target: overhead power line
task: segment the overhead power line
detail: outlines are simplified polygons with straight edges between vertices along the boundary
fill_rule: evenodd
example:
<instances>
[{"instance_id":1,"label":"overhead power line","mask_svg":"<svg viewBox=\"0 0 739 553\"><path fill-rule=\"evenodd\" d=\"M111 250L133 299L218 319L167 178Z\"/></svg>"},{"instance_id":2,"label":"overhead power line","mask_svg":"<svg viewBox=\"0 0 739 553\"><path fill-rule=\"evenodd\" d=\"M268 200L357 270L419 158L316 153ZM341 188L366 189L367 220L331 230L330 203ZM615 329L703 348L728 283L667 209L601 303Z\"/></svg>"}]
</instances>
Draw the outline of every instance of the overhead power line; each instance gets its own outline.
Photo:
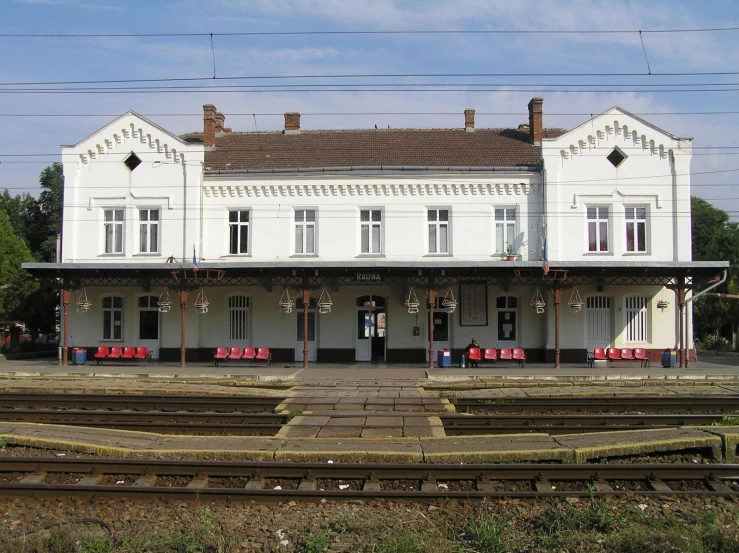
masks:
<instances>
[{"instance_id":1,"label":"overhead power line","mask_svg":"<svg viewBox=\"0 0 739 553\"><path fill-rule=\"evenodd\" d=\"M461 117L462 111L455 112L301 112L301 116L368 116L372 115L391 116L450 116ZM98 117L120 117L123 113L92 113L88 114L76 113L0 113L0 117L18 118L23 117L87 118ZM739 111L690 111L684 112L676 111L674 112L631 112L635 115L640 116L671 115L737 115ZM203 112L195 113L145 113L139 114L145 117L201 117ZM274 112L236 113L228 112L227 117L283 116L285 112ZM528 113L476 111L476 116L497 116L528 117ZM584 113L568 112L546 112L545 116L573 116L590 117L595 116L595 112Z\"/></svg>"},{"instance_id":2,"label":"overhead power line","mask_svg":"<svg viewBox=\"0 0 739 553\"><path fill-rule=\"evenodd\" d=\"M439 29L433 30L392 30L386 31L370 30L348 31L266 31L244 32L202 32L180 33L1 33L0 38L147 38L198 37L260 36L304 36L333 35L396 35L473 34L489 35L534 34L572 35L590 34L594 35L613 34L663 34L686 33L725 32L738 31L739 27L715 27L712 28L652 29L642 30L636 29L576 30L545 30L541 29L519 30L472 29L462 30Z\"/></svg>"},{"instance_id":3,"label":"overhead power line","mask_svg":"<svg viewBox=\"0 0 739 553\"><path fill-rule=\"evenodd\" d=\"M0 86L41 86L64 85L103 84L124 84L170 82L220 81L243 80L282 80L305 79L390 78L487 78L535 77L539 78L554 77L647 77L653 80L657 77L733 76L739 75L739 71L715 71L713 72L681 72L649 73L643 72L601 73L587 72L565 73L545 73L541 72L519 73L412 73L402 74L398 73L356 74L322 74L271 75L204 77L182 77L139 79L120 79L64 81L30 81L0 82Z\"/></svg>"}]
</instances>

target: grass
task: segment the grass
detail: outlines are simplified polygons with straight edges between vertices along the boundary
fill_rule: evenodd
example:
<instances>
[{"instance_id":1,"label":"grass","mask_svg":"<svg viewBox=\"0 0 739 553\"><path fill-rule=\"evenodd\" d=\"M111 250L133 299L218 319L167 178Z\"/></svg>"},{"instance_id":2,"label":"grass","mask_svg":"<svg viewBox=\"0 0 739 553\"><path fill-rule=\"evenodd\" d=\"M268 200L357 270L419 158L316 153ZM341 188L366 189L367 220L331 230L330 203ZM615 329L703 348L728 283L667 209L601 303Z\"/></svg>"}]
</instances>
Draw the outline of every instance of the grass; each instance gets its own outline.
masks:
<instances>
[{"instance_id":1,"label":"grass","mask_svg":"<svg viewBox=\"0 0 739 553\"><path fill-rule=\"evenodd\" d=\"M511 401L507 399L503 399L501 398L499 399L480 399L479 398L478 403L482 404L493 405L506 405L511 403Z\"/></svg>"},{"instance_id":2,"label":"grass","mask_svg":"<svg viewBox=\"0 0 739 553\"><path fill-rule=\"evenodd\" d=\"M739 417L733 416L724 415L721 421L717 421L713 423L712 422L712 426L739 426Z\"/></svg>"}]
</instances>

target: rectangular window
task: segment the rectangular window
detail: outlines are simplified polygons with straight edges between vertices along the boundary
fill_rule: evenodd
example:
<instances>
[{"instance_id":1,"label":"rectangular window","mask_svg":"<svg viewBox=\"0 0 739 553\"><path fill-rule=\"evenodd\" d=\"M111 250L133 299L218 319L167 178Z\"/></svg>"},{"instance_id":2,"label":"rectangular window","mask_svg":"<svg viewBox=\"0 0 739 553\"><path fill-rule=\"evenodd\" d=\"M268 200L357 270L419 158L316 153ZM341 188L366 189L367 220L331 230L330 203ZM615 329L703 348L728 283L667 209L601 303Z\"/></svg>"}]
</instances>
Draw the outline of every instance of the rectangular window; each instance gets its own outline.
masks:
<instances>
[{"instance_id":1,"label":"rectangular window","mask_svg":"<svg viewBox=\"0 0 739 553\"><path fill-rule=\"evenodd\" d=\"M496 243L496 253L506 253L509 245L515 252L516 222L516 208L502 208L500 209L495 209Z\"/></svg>"},{"instance_id":2,"label":"rectangular window","mask_svg":"<svg viewBox=\"0 0 739 553\"><path fill-rule=\"evenodd\" d=\"M434 254L449 253L449 210L443 209L428 209L428 227L429 253Z\"/></svg>"},{"instance_id":3,"label":"rectangular window","mask_svg":"<svg viewBox=\"0 0 739 553\"><path fill-rule=\"evenodd\" d=\"M140 253L159 253L159 209L139 209L140 231L140 244L139 249Z\"/></svg>"},{"instance_id":4,"label":"rectangular window","mask_svg":"<svg viewBox=\"0 0 739 553\"><path fill-rule=\"evenodd\" d=\"M246 210L229 211L229 253L233 255L244 254L248 254L250 212Z\"/></svg>"},{"instance_id":5,"label":"rectangular window","mask_svg":"<svg viewBox=\"0 0 739 553\"><path fill-rule=\"evenodd\" d=\"M626 342L648 342L648 314L647 307L649 298L637 296L625 297L626 315Z\"/></svg>"},{"instance_id":6,"label":"rectangular window","mask_svg":"<svg viewBox=\"0 0 739 553\"><path fill-rule=\"evenodd\" d=\"M123 209L105 209L104 214L105 254L123 253Z\"/></svg>"},{"instance_id":7,"label":"rectangular window","mask_svg":"<svg viewBox=\"0 0 739 553\"><path fill-rule=\"evenodd\" d=\"M608 229L609 207L587 207L587 214L588 238L588 251L593 252L609 252L608 241Z\"/></svg>"},{"instance_id":8,"label":"rectangular window","mask_svg":"<svg viewBox=\"0 0 739 553\"><path fill-rule=\"evenodd\" d=\"M315 254L315 242L316 210L299 210L295 209L295 254Z\"/></svg>"},{"instance_id":9,"label":"rectangular window","mask_svg":"<svg viewBox=\"0 0 739 553\"><path fill-rule=\"evenodd\" d=\"M360 217L361 254L381 254L382 210L360 210Z\"/></svg>"},{"instance_id":10,"label":"rectangular window","mask_svg":"<svg viewBox=\"0 0 739 553\"><path fill-rule=\"evenodd\" d=\"M229 339L233 341L246 341L248 338L248 325L249 303L249 298L245 296L232 296L228 298L229 312Z\"/></svg>"},{"instance_id":11,"label":"rectangular window","mask_svg":"<svg viewBox=\"0 0 739 553\"><path fill-rule=\"evenodd\" d=\"M103 340L122 340L122 327L123 305L123 299L120 297L104 297L102 302L103 308Z\"/></svg>"},{"instance_id":12,"label":"rectangular window","mask_svg":"<svg viewBox=\"0 0 739 553\"><path fill-rule=\"evenodd\" d=\"M646 207L625 207L626 231L626 250L629 252L647 252L646 227L647 223L646 218Z\"/></svg>"}]
</instances>

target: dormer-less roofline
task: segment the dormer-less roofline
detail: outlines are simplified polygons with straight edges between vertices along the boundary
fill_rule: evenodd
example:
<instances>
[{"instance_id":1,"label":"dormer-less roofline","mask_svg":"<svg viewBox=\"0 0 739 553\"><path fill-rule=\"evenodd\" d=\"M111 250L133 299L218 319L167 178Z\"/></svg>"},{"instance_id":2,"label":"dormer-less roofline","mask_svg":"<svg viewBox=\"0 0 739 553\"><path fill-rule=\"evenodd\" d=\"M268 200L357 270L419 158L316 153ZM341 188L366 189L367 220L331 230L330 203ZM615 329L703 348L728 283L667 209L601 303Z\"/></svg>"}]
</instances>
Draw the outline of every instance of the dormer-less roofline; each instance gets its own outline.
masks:
<instances>
[{"instance_id":1,"label":"dormer-less roofline","mask_svg":"<svg viewBox=\"0 0 739 553\"><path fill-rule=\"evenodd\" d=\"M634 114L618 106L613 106L613 107L600 114L596 115L574 128L555 138L544 138L543 141L553 142L562 139L586 126L591 124L595 120L601 117L615 113L618 113L634 119L653 130L658 132L676 141L685 140L692 141L693 137L679 137L662 129Z\"/></svg>"},{"instance_id":2,"label":"dormer-less roofline","mask_svg":"<svg viewBox=\"0 0 739 553\"><path fill-rule=\"evenodd\" d=\"M101 128L95 131L75 144L73 145L61 145L61 148L76 148L91 138L110 127L115 125L120 121L128 116L132 116L153 127L167 136L175 140L180 144L187 146L193 146L193 144L185 141L181 138L143 116L132 110L130 110L118 117Z\"/></svg>"}]
</instances>

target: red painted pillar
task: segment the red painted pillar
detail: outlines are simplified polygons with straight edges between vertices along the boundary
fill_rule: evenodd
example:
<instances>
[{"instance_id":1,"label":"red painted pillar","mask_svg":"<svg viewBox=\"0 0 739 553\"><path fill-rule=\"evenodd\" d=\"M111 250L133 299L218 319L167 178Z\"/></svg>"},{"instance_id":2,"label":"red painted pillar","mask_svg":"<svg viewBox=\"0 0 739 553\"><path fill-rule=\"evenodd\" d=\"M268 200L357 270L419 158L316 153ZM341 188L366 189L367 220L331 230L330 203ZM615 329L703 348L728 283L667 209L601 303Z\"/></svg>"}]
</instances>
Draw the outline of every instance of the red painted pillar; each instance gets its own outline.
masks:
<instances>
[{"instance_id":1,"label":"red painted pillar","mask_svg":"<svg viewBox=\"0 0 739 553\"><path fill-rule=\"evenodd\" d=\"M180 358L181 366L185 368L186 344L186 317L187 303L189 292L185 290L179 290L178 292L181 310L181 339Z\"/></svg>"},{"instance_id":2,"label":"red painted pillar","mask_svg":"<svg viewBox=\"0 0 739 553\"><path fill-rule=\"evenodd\" d=\"M685 331L686 329L684 324L685 318L684 316L686 304L685 300L686 298L686 289L683 287L677 289L679 314L679 345L677 354L680 368L684 367L684 361L683 349L685 342Z\"/></svg>"},{"instance_id":3,"label":"red painted pillar","mask_svg":"<svg viewBox=\"0 0 739 553\"><path fill-rule=\"evenodd\" d=\"M68 363L68 313L71 297L71 290L67 289L63 289L62 292L63 316L63 328L62 357L61 364L65 367Z\"/></svg>"},{"instance_id":4,"label":"red painted pillar","mask_svg":"<svg viewBox=\"0 0 739 553\"><path fill-rule=\"evenodd\" d=\"M555 314L555 363L554 368L560 368L560 310L562 295L562 290L556 288L552 290L554 302Z\"/></svg>"},{"instance_id":5,"label":"red painted pillar","mask_svg":"<svg viewBox=\"0 0 739 553\"><path fill-rule=\"evenodd\" d=\"M303 313L303 368L308 368L309 347L308 344L308 314L311 292L307 289L302 289Z\"/></svg>"},{"instance_id":6,"label":"red painted pillar","mask_svg":"<svg viewBox=\"0 0 739 553\"><path fill-rule=\"evenodd\" d=\"M434 366L434 311L437 292L435 289L428 289L429 323L429 368L433 368Z\"/></svg>"}]
</instances>

